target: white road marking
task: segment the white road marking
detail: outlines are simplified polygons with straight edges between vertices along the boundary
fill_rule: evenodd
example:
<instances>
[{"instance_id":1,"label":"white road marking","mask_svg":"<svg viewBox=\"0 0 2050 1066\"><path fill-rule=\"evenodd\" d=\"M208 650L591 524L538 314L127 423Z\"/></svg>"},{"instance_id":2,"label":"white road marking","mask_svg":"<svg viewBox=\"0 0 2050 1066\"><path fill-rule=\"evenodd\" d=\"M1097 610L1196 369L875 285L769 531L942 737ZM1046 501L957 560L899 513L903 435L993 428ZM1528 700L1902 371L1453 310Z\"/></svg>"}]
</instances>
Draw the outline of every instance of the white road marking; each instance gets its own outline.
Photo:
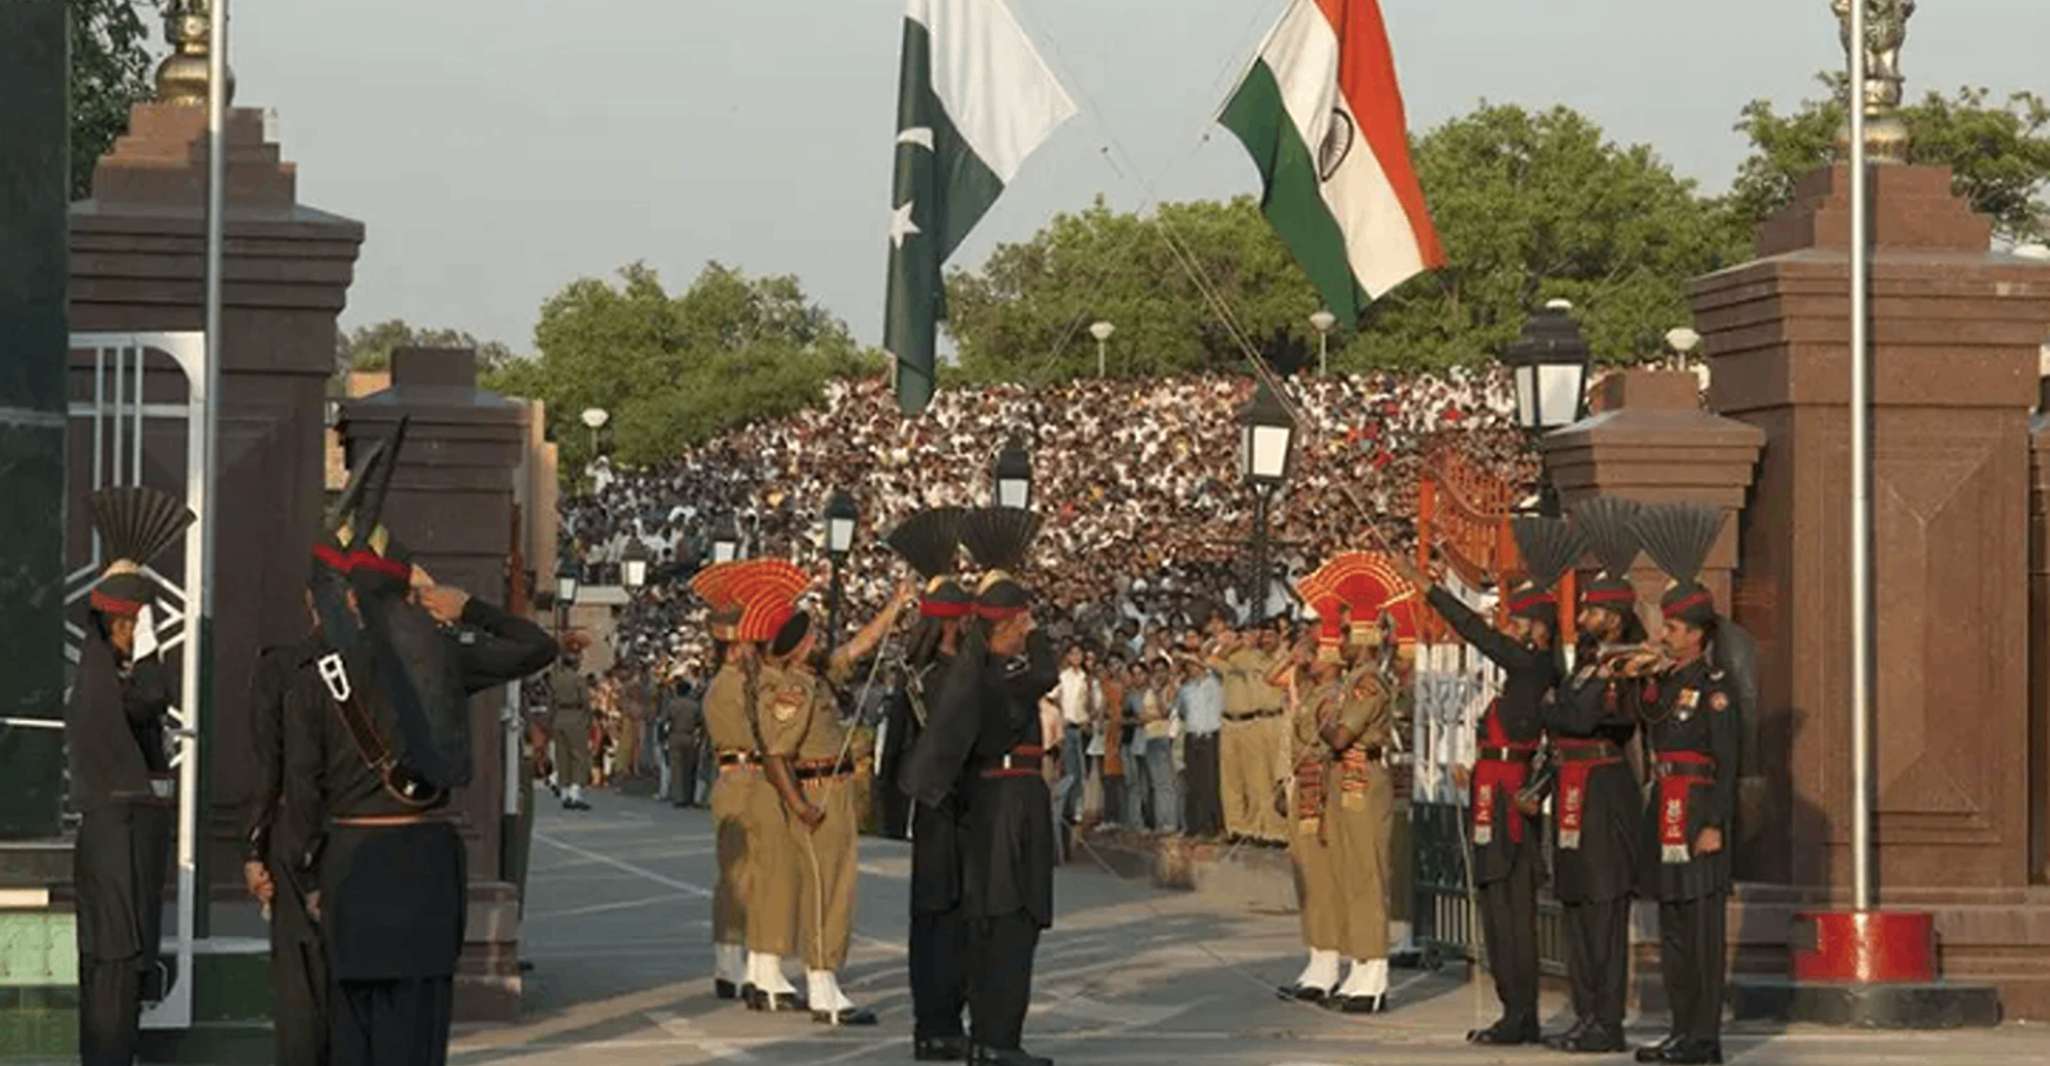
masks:
<instances>
[{"instance_id":1,"label":"white road marking","mask_svg":"<svg viewBox=\"0 0 2050 1066\"><path fill-rule=\"evenodd\" d=\"M528 915L523 921L532 922L541 920L611 912L636 908L663 903L674 903L686 898L698 898L679 893L660 895L633 900L596 904L564 910Z\"/></svg>"},{"instance_id":2,"label":"white road marking","mask_svg":"<svg viewBox=\"0 0 2050 1066\"><path fill-rule=\"evenodd\" d=\"M758 1061L751 1052L731 1042L716 1038L694 1023L674 1013L663 1011L650 1011L642 1014L669 1035L718 1059L740 1062Z\"/></svg>"},{"instance_id":3,"label":"white road marking","mask_svg":"<svg viewBox=\"0 0 2050 1066\"><path fill-rule=\"evenodd\" d=\"M537 831L533 838L591 862L595 862L637 875L650 881L699 898L710 899L714 893L702 886L674 879L639 866L577 847Z\"/></svg>"}]
</instances>

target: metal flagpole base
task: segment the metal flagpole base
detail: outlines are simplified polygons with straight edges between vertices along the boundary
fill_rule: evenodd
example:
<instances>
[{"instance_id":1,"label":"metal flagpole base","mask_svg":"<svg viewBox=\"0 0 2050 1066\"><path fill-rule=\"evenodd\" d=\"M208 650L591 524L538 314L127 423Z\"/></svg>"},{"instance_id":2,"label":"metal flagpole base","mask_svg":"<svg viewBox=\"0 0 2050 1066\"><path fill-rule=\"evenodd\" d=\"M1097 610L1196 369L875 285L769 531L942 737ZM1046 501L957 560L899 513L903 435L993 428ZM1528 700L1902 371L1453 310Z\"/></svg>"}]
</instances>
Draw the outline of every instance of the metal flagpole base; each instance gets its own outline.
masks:
<instances>
[{"instance_id":1,"label":"metal flagpole base","mask_svg":"<svg viewBox=\"0 0 2050 1066\"><path fill-rule=\"evenodd\" d=\"M1998 1025L2002 1011L1997 990L1990 986L1941 981L1937 975L1933 914L1918 911L1842 910L1797 913L1792 931L1790 979L1739 978L1732 982L1732 1003L1738 1018L1762 1018L1864 1028L1936 1029Z\"/></svg>"}]
</instances>

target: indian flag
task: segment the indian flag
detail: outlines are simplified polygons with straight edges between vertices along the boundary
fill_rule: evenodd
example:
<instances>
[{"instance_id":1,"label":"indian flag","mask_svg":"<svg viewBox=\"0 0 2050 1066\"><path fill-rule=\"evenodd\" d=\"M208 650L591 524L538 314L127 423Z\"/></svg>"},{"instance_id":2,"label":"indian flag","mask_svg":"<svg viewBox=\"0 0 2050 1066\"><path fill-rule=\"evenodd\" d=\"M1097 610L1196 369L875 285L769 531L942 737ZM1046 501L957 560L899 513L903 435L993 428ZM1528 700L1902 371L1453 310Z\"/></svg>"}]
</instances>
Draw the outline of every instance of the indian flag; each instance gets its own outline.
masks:
<instances>
[{"instance_id":1,"label":"indian flag","mask_svg":"<svg viewBox=\"0 0 2050 1066\"><path fill-rule=\"evenodd\" d=\"M905 17L897 124L884 347L893 359L897 397L905 414L917 414L929 402L935 386L937 320L945 316L942 266L1017 173L1027 158L1076 108L1002 0L909 0Z\"/></svg>"},{"instance_id":2,"label":"indian flag","mask_svg":"<svg viewBox=\"0 0 2050 1066\"><path fill-rule=\"evenodd\" d=\"M1367 304L1416 274L1444 264L1444 256L1409 156L1406 121L1393 57L1377 0L1293 0L1218 118L1249 150L1265 184L1262 210L1342 323L1357 323Z\"/></svg>"}]
</instances>

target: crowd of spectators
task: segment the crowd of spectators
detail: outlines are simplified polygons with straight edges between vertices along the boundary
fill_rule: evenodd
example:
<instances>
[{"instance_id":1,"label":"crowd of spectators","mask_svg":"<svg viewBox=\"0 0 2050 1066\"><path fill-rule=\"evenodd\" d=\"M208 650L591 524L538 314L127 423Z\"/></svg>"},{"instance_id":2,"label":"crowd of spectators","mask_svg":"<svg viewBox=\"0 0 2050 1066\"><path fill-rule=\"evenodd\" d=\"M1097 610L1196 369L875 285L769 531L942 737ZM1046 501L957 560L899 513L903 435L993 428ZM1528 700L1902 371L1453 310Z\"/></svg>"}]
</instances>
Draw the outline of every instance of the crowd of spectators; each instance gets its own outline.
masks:
<instances>
[{"instance_id":1,"label":"crowd of spectators","mask_svg":"<svg viewBox=\"0 0 2050 1066\"><path fill-rule=\"evenodd\" d=\"M903 571L880 538L920 507L988 503L994 455L1013 437L1031 453L1033 505L1045 518L1030 572L1046 620L1064 635L1100 638L1193 622L1216 606L1232 617L1245 614L1255 496L1238 475L1239 411L1251 397L1250 378L1213 375L1144 381L1084 380L1038 391L1008 386L943 391L920 419L904 419L882 380L836 381L819 405L788 418L748 425L651 469L614 469L603 460L588 472L587 491L564 500L561 551L584 567L586 581L609 582L632 539L644 542L654 577L624 612L617 638L621 657L657 665L698 656L695 604L683 579L708 555L714 530L729 518L744 540L744 554L788 556L817 574L821 602L829 569L821 510L834 490L848 491L859 507L861 533L843 567L845 619L858 620L880 607ZM1269 512L1274 566L1280 577L1305 572L1335 550L1373 547L1357 500L1398 548L1413 539L1417 480L1429 454L1445 446L1519 484L1535 478L1536 461L1513 420L1513 389L1502 371L1453 371L1444 375L1365 374L1303 377L1288 386L1310 429L1298 434L1293 470ZM1280 607L1286 580L1271 589Z\"/></svg>"}]
</instances>

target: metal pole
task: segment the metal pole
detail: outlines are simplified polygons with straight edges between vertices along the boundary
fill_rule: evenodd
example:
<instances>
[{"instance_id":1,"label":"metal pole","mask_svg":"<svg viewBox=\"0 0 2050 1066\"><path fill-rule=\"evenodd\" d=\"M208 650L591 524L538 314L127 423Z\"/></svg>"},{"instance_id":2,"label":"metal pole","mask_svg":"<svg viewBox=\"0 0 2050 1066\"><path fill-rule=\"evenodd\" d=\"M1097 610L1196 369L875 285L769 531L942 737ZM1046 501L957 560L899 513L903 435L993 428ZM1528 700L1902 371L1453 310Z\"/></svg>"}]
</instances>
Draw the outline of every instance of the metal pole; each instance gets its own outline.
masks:
<instances>
[{"instance_id":1,"label":"metal pole","mask_svg":"<svg viewBox=\"0 0 2050 1066\"><path fill-rule=\"evenodd\" d=\"M1269 523L1268 506L1268 489L1264 486L1256 489L1256 503L1253 570L1250 586L1249 620L1252 626L1264 624L1268 585L1267 576L1268 527Z\"/></svg>"},{"instance_id":2,"label":"metal pole","mask_svg":"<svg viewBox=\"0 0 2050 1066\"><path fill-rule=\"evenodd\" d=\"M1099 356L1099 377L1107 376L1107 356L1106 352L1107 344L1106 340L1102 338L1098 338Z\"/></svg>"},{"instance_id":3,"label":"metal pole","mask_svg":"<svg viewBox=\"0 0 2050 1066\"><path fill-rule=\"evenodd\" d=\"M219 415L225 399L222 384L223 257L225 220L225 127L227 104L227 0L209 0L208 137L204 311L206 389L201 578L203 592L200 632L200 664L204 674L197 725L197 797L202 801L208 786L213 710L212 679L216 581L216 545L218 541ZM197 831L181 839L180 868L192 870L195 911L191 928L196 940L210 936L210 899L204 849L188 838L199 835Z\"/></svg>"},{"instance_id":4,"label":"metal pole","mask_svg":"<svg viewBox=\"0 0 2050 1066\"><path fill-rule=\"evenodd\" d=\"M1319 330L1319 376L1328 376L1328 331Z\"/></svg>"},{"instance_id":5,"label":"metal pole","mask_svg":"<svg viewBox=\"0 0 2050 1066\"><path fill-rule=\"evenodd\" d=\"M1853 0L1851 7L1849 106L1852 216L1851 225L1851 327L1850 460L1852 469L1851 564L1853 821L1852 856L1855 910L1864 911L1873 908L1871 759L1872 669L1870 485L1870 381L1868 324L1869 238L1869 193L1865 136L1866 0Z\"/></svg>"},{"instance_id":6,"label":"metal pole","mask_svg":"<svg viewBox=\"0 0 2050 1066\"><path fill-rule=\"evenodd\" d=\"M833 555L831 559L831 579L829 597L829 613L826 646L829 654L838 645L840 629L840 617L842 601L842 578L841 559L839 555Z\"/></svg>"}]
</instances>

